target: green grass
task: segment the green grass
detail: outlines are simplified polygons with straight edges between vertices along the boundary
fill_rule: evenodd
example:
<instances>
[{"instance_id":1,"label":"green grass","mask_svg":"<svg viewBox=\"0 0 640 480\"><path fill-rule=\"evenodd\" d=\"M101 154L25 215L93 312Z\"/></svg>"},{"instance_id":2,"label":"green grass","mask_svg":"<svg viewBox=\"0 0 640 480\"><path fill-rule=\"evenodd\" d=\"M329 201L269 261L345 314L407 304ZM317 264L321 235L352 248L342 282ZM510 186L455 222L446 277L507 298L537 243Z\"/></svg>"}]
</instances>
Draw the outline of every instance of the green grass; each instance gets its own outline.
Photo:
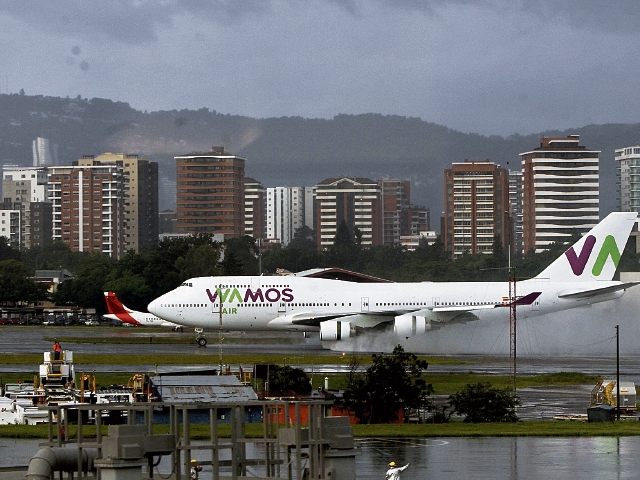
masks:
<instances>
[{"instance_id":1,"label":"green grass","mask_svg":"<svg viewBox=\"0 0 640 480\"><path fill-rule=\"evenodd\" d=\"M446 437L502 437L525 436L552 437L620 436L633 436L640 435L640 423L636 420L622 420L618 422L601 422L595 423L559 421L533 421L510 423L467 424L460 422L443 424L354 425L353 430L355 438L423 438ZM48 426L7 425L0 427L0 437L7 438L36 439L48 438ZM190 429L192 440L209 440L209 425L194 425ZM246 424L246 436L250 438L258 438L262 436L263 424ZM87 438L95 437L96 426L83 426L83 436ZM219 436L230 437L230 428L228 424L218 424ZM154 425L153 432L157 434L165 434L169 432L168 425ZM77 433L77 427L72 425L67 433L68 440L73 440ZM103 425L103 434L107 434L107 427Z\"/></svg>"}]
</instances>

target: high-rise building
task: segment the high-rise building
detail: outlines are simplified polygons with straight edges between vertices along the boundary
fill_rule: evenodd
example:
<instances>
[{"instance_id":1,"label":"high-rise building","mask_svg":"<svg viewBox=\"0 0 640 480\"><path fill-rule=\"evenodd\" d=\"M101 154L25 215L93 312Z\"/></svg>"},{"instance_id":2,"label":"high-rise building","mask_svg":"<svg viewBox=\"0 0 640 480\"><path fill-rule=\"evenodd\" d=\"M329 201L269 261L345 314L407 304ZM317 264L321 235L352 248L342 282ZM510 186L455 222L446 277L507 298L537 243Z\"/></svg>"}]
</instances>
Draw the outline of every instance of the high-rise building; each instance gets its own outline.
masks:
<instances>
[{"instance_id":1,"label":"high-rise building","mask_svg":"<svg viewBox=\"0 0 640 480\"><path fill-rule=\"evenodd\" d=\"M328 178L318 183L315 187L315 206L316 236L318 248L323 249L331 247L334 243L338 227L343 220L352 233L357 228L361 235L361 244L365 246L382 244L382 233L380 187L377 182L367 178L355 177L356 178L342 177L340 178Z\"/></svg>"},{"instance_id":2,"label":"high-rise building","mask_svg":"<svg viewBox=\"0 0 640 480\"><path fill-rule=\"evenodd\" d=\"M408 224L408 232L403 232L403 236L407 235L414 236L419 235L423 232L431 231L430 222L430 210L422 206L410 205L407 210Z\"/></svg>"},{"instance_id":3,"label":"high-rise building","mask_svg":"<svg viewBox=\"0 0 640 480\"><path fill-rule=\"evenodd\" d=\"M159 229L158 194L158 163L149 161L145 156L140 157L136 154L128 154L108 152L100 155L85 155L77 161L78 166L118 165L122 167L124 187L124 235L125 249L140 253L141 246L156 244L158 240Z\"/></svg>"},{"instance_id":4,"label":"high-rise building","mask_svg":"<svg viewBox=\"0 0 640 480\"><path fill-rule=\"evenodd\" d=\"M635 146L620 148L615 150L615 159L617 163L618 205L619 211L632 212L640 213L640 144Z\"/></svg>"},{"instance_id":5,"label":"high-rise building","mask_svg":"<svg viewBox=\"0 0 640 480\"><path fill-rule=\"evenodd\" d=\"M73 251L90 252L102 252L118 260L125 254L124 229L125 203L123 169L120 165L100 165L98 166L63 166L49 167L49 195L53 205L53 240L61 241L69 246Z\"/></svg>"},{"instance_id":6,"label":"high-rise building","mask_svg":"<svg viewBox=\"0 0 640 480\"><path fill-rule=\"evenodd\" d=\"M177 206L177 234L220 233L232 237L244 236L244 176L245 159L224 151L224 147L212 147L209 153L195 153L176 156Z\"/></svg>"},{"instance_id":7,"label":"high-rise building","mask_svg":"<svg viewBox=\"0 0 640 480\"><path fill-rule=\"evenodd\" d=\"M266 236L271 240L276 240L283 245L287 245L294 237L296 230L305 225L305 187L273 187L267 189L266 212Z\"/></svg>"},{"instance_id":8,"label":"high-rise building","mask_svg":"<svg viewBox=\"0 0 640 480\"><path fill-rule=\"evenodd\" d=\"M442 233L445 249L453 260L467 253L493 253L494 240L499 237L504 247L508 239L509 191L508 171L487 160L478 162L465 160L465 163L454 163L451 168L445 170L444 200L445 208Z\"/></svg>"},{"instance_id":9,"label":"high-rise building","mask_svg":"<svg viewBox=\"0 0 640 480\"><path fill-rule=\"evenodd\" d=\"M523 248L525 253L531 251L540 252L555 242L567 242L573 235L585 233L596 225L599 219L599 151L589 150L584 146L579 145L579 135L571 135L563 138L542 138L539 146L532 151L521 153L523 178Z\"/></svg>"},{"instance_id":10,"label":"high-rise building","mask_svg":"<svg viewBox=\"0 0 640 480\"><path fill-rule=\"evenodd\" d=\"M522 194L522 171L509 171L509 194L510 216L511 223L510 228L510 247L512 252L518 255L523 255L523 242L522 203L523 199Z\"/></svg>"},{"instance_id":11,"label":"high-rise building","mask_svg":"<svg viewBox=\"0 0 640 480\"><path fill-rule=\"evenodd\" d=\"M15 240L16 247L23 249L42 245L52 240L52 205L48 197L48 179L46 167L4 167L2 179L3 202L1 208L20 211L20 229Z\"/></svg>"},{"instance_id":12,"label":"high-rise building","mask_svg":"<svg viewBox=\"0 0 640 480\"><path fill-rule=\"evenodd\" d=\"M0 237L4 237L9 245L15 248L19 248L20 244L21 216L21 210L3 209L0 212Z\"/></svg>"},{"instance_id":13,"label":"high-rise building","mask_svg":"<svg viewBox=\"0 0 640 480\"><path fill-rule=\"evenodd\" d=\"M32 151L33 167L39 167L57 165L57 154L58 148L56 144L51 144L48 138L37 137L37 139L32 142Z\"/></svg>"},{"instance_id":14,"label":"high-rise building","mask_svg":"<svg viewBox=\"0 0 640 480\"><path fill-rule=\"evenodd\" d=\"M266 238L265 225L265 195L266 191L262 183L252 178L245 177L244 182L244 234L252 237L257 240Z\"/></svg>"},{"instance_id":15,"label":"high-rise building","mask_svg":"<svg viewBox=\"0 0 640 480\"><path fill-rule=\"evenodd\" d=\"M382 208L382 216L383 244L388 245L395 245L400 244L400 236L408 235L409 228L410 180L385 179L381 179L377 181L380 184Z\"/></svg>"}]
</instances>

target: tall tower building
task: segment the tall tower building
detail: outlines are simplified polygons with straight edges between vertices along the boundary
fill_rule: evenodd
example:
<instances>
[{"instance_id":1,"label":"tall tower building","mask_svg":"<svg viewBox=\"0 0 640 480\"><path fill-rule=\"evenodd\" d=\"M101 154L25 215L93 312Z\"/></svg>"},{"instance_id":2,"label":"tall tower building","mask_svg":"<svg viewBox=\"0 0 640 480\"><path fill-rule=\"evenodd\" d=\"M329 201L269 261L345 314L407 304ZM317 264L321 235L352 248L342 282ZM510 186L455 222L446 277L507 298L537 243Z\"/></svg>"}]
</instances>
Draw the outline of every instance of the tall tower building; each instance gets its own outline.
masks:
<instances>
[{"instance_id":1,"label":"tall tower building","mask_svg":"<svg viewBox=\"0 0 640 480\"><path fill-rule=\"evenodd\" d=\"M400 236L404 235L408 235L409 226L410 184L410 180L384 179L378 181L381 190L382 210L382 216L383 244L388 245L393 245L400 244Z\"/></svg>"},{"instance_id":2,"label":"tall tower building","mask_svg":"<svg viewBox=\"0 0 640 480\"><path fill-rule=\"evenodd\" d=\"M615 159L617 163L618 205L619 211L640 213L640 145L621 148L615 150Z\"/></svg>"},{"instance_id":3,"label":"tall tower building","mask_svg":"<svg viewBox=\"0 0 640 480\"><path fill-rule=\"evenodd\" d=\"M176 156L177 206L177 219L176 226L178 234L197 234L202 233L221 234L232 237L243 236L245 232L244 221L244 177L245 159L224 151L224 147L213 147L209 153L195 153Z\"/></svg>"},{"instance_id":4,"label":"tall tower building","mask_svg":"<svg viewBox=\"0 0 640 480\"><path fill-rule=\"evenodd\" d=\"M77 161L78 166L118 165L122 167L124 187L124 233L125 249L140 253L140 246L157 243L159 231L158 192L158 164L136 154L112 153L108 152L97 156L85 155Z\"/></svg>"},{"instance_id":5,"label":"tall tower building","mask_svg":"<svg viewBox=\"0 0 640 480\"><path fill-rule=\"evenodd\" d=\"M267 238L272 239L276 239L285 246L294 238L295 231L305 225L305 187L274 187L267 189L266 216L266 230Z\"/></svg>"},{"instance_id":6,"label":"tall tower building","mask_svg":"<svg viewBox=\"0 0 640 480\"><path fill-rule=\"evenodd\" d=\"M266 238L265 225L265 189L261 182L245 176L244 183L244 235L247 235L257 240Z\"/></svg>"},{"instance_id":7,"label":"tall tower building","mask_svg":"<svg viewBox=\"0 0 640 480\"><path fill-rule=\"evenodd\" d=\"M20 212L19 224L21 228L15 232L13 241L16 247L23 249L39 246L52 240L52 205L48 197L48 177L46 167L4 167L2 181L3 200L2 209L13 209Z\"/></svg>"},{"instance_id":8,"label":"tall tower building","mask_svg":"<svg viewBox=\"0 0 640 480\"><path fill-rule=\"evenodd\" d=\"M511 224L510 227L510 247L512 252L522 256L523 252L523 221L522 204L523 200L522 193L522 171L509 171L509 193L510 215Z\"/></svg>"},{"instance_id":9,"label":"tall tower building","mask_svg":"<svg viewBox=\"0 0 640 480\"><path fill-rule=\"evenodd\" d=\"M382 241L382 233L380 187L377 182L367 178L353 178L343 177L341 178L329 178L322 181L315 186L316 195L315 200L316 237L318 248L325 249L330 247L334 244L337 228L344 219L351 232L356 228L361 232L361 245L380 245Z\"/></svg>"},{"instance_id":10,"label":"tall tower building","mask_svg":"<svg viewBox=\"0 0 640 480\"><path fill-rule=\"evenodd\" d=\"M58 148L56 144L51 144L48 138L37 137L32 143L33 166L38 167L49 166L57 164L57 150Z\"/></svg>"},{"instance_id":11,"label":"tall tower building","mask_svg":"<svg viewBox=\"0 0 640 480\"><path fill-rule=\"evenodd\" d=\"M445 169L445 209L443 223L443 234L445 249L452 259L458 258L465 253L493 253L494 239L499 236L504 247L508 240L509 189L508 171L487 160L478 162L465 160L465 163L454 163L451 169Z\"/></svg>"},{"instance_id":12,"label":"tall tower building","mask_svg":"<svg viewBox=\"0 0 640 480\"><path fill-rule=\"evenodd\" d=\"M125 254L124 229L124 219L125 203L123 169L118 165L103 165L99 166L63 166L49 167L49 193L53 206L53 239L68 244L72 251L91 252L101 252L115 259L121 258Z\"/></svg>"},{"instance_id":13,"label":"tall tower building","mask_svg":"<svg viewBox=\"0 0 640 480\"><path fill-rule=\"evenodd\" d=\"M589 150L579 144L579 135L571 135L565 138L542 138L539 147L531 151L521 153L523 178L523 248L525 253L532 250L539 252L549 247L552 243L568 241L575 233L585 233L596 225L599 219L599 151Z\"/></svg>"}]
</instances>

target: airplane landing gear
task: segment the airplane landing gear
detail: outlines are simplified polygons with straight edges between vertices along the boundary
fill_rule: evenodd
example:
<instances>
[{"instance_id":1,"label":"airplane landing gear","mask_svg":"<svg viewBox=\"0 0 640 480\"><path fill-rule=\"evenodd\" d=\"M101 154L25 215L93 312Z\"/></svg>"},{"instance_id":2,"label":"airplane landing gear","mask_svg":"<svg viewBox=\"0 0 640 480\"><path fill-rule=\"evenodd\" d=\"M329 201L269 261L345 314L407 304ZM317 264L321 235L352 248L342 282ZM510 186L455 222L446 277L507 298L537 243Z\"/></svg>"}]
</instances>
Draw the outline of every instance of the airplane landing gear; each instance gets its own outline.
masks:
<instances>
[{"instance_id":1,"label":"airplane landing gear","mask_svg":"<svg viewBox=\"0 0 640 480\"><path fill-rule=\"evenodd\" d=\"M197 342L200 347L205 347L207 344L207 340L204 335L203 330L202 328L197 328L195 329L196 335L197 333L196 340Z\"/></svg>"}]
</instances>

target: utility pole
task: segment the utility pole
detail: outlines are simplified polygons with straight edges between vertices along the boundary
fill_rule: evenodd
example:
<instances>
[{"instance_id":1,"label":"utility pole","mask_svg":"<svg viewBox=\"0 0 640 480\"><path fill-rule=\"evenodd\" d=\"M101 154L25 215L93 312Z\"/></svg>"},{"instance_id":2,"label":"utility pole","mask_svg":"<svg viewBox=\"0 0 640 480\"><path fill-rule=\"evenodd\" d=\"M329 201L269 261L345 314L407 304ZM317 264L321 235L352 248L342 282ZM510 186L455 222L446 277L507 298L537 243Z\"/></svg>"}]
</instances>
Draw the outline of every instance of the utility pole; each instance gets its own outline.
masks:
<instances>
[{"instance_id":1,"label":"utility pole","mask_svg":"<svg viewBox=\"0 0 640 480\"><path fill-rule=\"evenodd\" d=\"M510 356L512 360L512 374L514 391L517 391L517 337L516 292L516 282L515 275L512 275L511 268L509 268L509 302L510 314L509 318L510 324Z\"/></svg>"},{"instance_id":2,"label":"utility pole","mask_svg":"<svg viewBox=\"0 0 640 480\"><path fill-rule=\"evenodd\" d=\"M616 347L617 345L616 354L617 366L616 387L617 389L616 402L617 420L620 420L620 373L619 350L619 325L616 325Z\"/></svg>"},{"instance_id":3,"label":"utility pole","mask_svg":"<svg viewBox=\"0 0 640 480\"><path fill-rule=\"evenodd\" d=\"M218 334L219 346L219 375L223 375L223 357L222 344L223 340L222 333L222 328L223 324L222 321L223 303L220 294L218 294L220 301L219 310L219 330Z\"/></svg>"}]
</instances>

